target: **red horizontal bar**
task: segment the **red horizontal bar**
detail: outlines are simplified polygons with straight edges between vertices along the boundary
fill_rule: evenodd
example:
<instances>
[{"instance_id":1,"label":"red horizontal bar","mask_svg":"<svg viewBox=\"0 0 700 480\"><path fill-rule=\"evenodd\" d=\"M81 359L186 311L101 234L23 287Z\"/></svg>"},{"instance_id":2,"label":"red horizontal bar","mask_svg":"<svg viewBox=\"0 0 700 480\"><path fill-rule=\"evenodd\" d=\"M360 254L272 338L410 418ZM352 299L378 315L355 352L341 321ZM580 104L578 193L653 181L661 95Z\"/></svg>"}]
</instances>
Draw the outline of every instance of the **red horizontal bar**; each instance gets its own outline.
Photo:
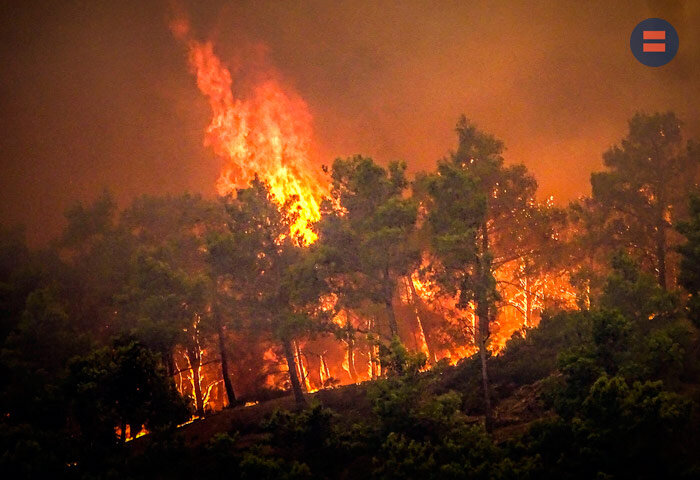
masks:
<instances>
[{"instance_id":1,"label":"red horizontal bar","mask_svg":"<svg viewBox=\"0 0 700 480\"><path fill-rule=\"evenodd\" d=\"M646 40L664 40L666 32L664 30L660 31L643 31L643 39Z\"/></svg>"},{"instance_id":2,"label":"red horizontal bar","mask_svg":"<svg viewBox=\"0 0 700 480\"><path fill-rule=\"evenodd\" d=\"M644 43L643 46L643 52L665 52L666 50L665 46L666 47L665 43Z\"/></svg>"}]
</instances>

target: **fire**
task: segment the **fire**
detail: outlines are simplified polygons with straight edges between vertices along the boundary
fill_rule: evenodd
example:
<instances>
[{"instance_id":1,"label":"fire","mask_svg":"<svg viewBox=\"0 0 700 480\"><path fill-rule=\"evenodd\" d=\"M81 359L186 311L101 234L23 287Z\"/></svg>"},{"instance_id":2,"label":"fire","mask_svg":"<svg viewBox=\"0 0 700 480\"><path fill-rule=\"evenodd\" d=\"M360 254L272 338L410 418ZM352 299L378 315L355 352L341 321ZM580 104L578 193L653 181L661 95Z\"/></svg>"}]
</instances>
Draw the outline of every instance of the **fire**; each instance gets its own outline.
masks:
<instances>
[{"instance_id":1,"label":"fire","mask_svg":"<svg viewBox=\"0 0 700 480\"><path fill-rule=\"evenodd\" d=\"M207 98L212 115L203 143L226 162L215 185L219 194L225 196L247 186L257 176L268 184L276 203L298 215L290 232L303 245L314 243L316 235L309 226L320 219L320 199L328 195L328 188L316 175L312 160L312 118L307 105L301 97L281 84L274 74L245 90L215 53L213 44L195 39L186 20L180 18L171 23L171 31L187 48L189 62L199 90ZM330 345L320 339L294 342L295 369L304 389L310 393L337 383L359 382L382 376L378 346L373 339L378 331L373 313L360 313L341 308L336 297L331 295L321 299L321 310L334 313L332 320L337 326L357 333ZM435 284L413 272L405 278L404 295L399 294L399 303L406 307L403 317L411 327L417 349L427 355L432 362L446 357L451 364L476 352L473 339L476 328L476 319L473 305L465 310L458 309L454 299L444 294ZM493 322L489 348L497 355L514 332L537 325L541 312L554 301L575 309L574 295L566 275L529 275L523 265L513 264L496 271L497 280L507 286L502 288L503 301ZM220 373L201 360L208 351L200 347L197 365L192 365L188 357L181 354L179 362L187 365L178 374L179 388L183 395L194 396L197 391L205 408L223 408L224 402L214 397L222 395ZM263 361L276 366L275 372L267 374L265 386L273 390L283 385L281 377L286 375L286 363L271 346L263 355ZM447 341L434 319L440 317L442 326L461 333L457 340ZM546 204L553 205L551 197Z\"/></svg>"},{"instance_id":2,"label":"fire","mask_svg":"<svg viewBox=\"0 0 700 480\"><path fill-rule=\"evenodd\" d=\"M222 395L221 389L223 381L220 377L217 364L209 358L213 355L206 349L199 348L199 362L195 367L184 350L176 352L174 359L174 363L177 370L176 376L177 380L176 386L181 395L190 399L193 405L197 404L196 392L200 392L201 397L200 400L204 411L215 410L225 407Z\"/></svg>"},{"instance_id":3,"label":"fire","mask_svg":"<svg viewBox=\"0 0 700 480\"><path fill-rule=\"evenodd\" d=\"M547 273L528 275L524 265L520 263L502 265L495 273L502 300L496 305L497 313L490 326L489 349L495 354L500 354L513 334L519 331L525 333L527 329L538 326L542 312L548 307L556 306L560 308L577 309L576 296L567 272ZM463 311L456 307L456 301L454 297L444 295L438 286L428 280L420 278L416 271L408 279L412 284L416 296L420 298L428 308L439 314L443 321L454 329L462 332L467 340L466 344L451 344L441 352L433 352L450 359L450 363L455 363L462 358L473 355L476 351L473 339L476 329L475 306L471 301L467 309ZM419 313L416 308L417 328L422 350L426 351L427 343Z\"/></svg>"},{"instance_id":4,"label":"fire","mask_svg":"<svg viewBox=\"0 0 700 480\"><path fill-rule=\"evenodd\" d=\"M307 245L315 241L316 235L309 226L320 218L320 200L327 192L327 187L321 183L311 168L312 144L312 117L304 100L292 91L283 89L277 80L269 79L255 85L249 95L237 98L234 94L232 74L216 55L211 42L201 42L194 39L185 20L179 19L170 24L173 34L186 43L189 53L189 62L196 77L199 90L208 98L212 119L206 131L204 143L226 161L216 185L218 193L223 196L234 193L239 188L245 188L256 175L267 183L277 204L293 211L298 215L291 229L292 236L299 237L302 244Z\"/></svg>"}]
</instances>

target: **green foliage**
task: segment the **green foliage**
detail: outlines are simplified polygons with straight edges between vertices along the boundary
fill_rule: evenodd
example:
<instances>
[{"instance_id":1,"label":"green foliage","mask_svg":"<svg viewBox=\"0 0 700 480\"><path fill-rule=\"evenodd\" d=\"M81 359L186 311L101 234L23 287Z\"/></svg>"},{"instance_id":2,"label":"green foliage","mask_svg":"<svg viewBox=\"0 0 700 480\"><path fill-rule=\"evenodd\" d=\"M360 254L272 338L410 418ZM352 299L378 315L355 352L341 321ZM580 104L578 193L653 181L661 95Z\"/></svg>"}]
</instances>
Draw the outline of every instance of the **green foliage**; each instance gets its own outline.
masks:
<instances>
[{"instance_id":1,"label":"green foliage","mask_svg":"<svg viewBox=\"0 0 700 480\"><path fill-rule=\"evenodd\" d=\"M434 393L441 375L439 370L418 374L417 370L410 371L404 367L403 374L392 376L374 383L368 387L368 396L374 413L378 420L377 430L383 436L393 432L401 433L417 440L429 439L440 442L455 426L464 424L465 418L461 411L463 400L461 395L451 390L440 394Z\"/></svg>"},{"instance_id":2,"label":"green foliage","mask_svg":"<svg viewBox=\"0 0 700 480\"><path fill-rule=\"evenodd\" d=\"M319 238L317 245L312 247L314 262L322 270L326 291L337 295L345 307L357 309L366 301L385 307L390 336L398 334L393 305L393 296L399 278L410 273L420 262L420 252L412 240L417 216L417 202L412 198L407 198L404 194L408 184L405 176L406 164L394 162L386 169L378 165L370 158L356 156L345 159L335 159L331 172L331 199L325 201L322 207L324 215L317 227Z\"/></svg>"},{"instance_id":3,"label":"green foliage","mask_svg":"<svg viewBox=\"0 0 700 480\"><path fill-rule=\"evenodd\" d=\"M43 428L33 429L28 423L16 426L0 423L0 466L4 476L20 479L25 478L58 478L65 474L66 467L64 459L68 454L68 448L64 438L54 432Z\"/></svg>"},{"instance_id":4,"label":"green foliage","mask_svg":"<svg viewBox=\"0 0 700 480\"><path fill-rule=\"evenodd\" d=\"M281 459L257 455L253 453L245 453L239 465L240 480L299 480L312 478L310 470L305 464L294 461L288 464Z\"/></svg>"},{"instance_id":5,"label":"green foliage","mask_svg":"<svg viewBox=\"0 0 700 480\"><path fill-rule=\"evenodd\" d=\"M673 241L669 234L670 227L685 210L685 203L697 174L700 161L697 150L692 148L692 143L684 142L680 120L671 112L650 114L637 113L629 122L629 133L621 142L604 153L603 160L608 170L591 174L592 197L605 212L601 227L617 244L618 248L624 248L635 254L649 272L656 271L658 283L664 287L668 286L669 275L668 254Z\"/></svg>"},{"instance_id":6,"label":"green foliage","mask_svg":"<svg viewBox=\"0 0 700 480\"><path fill-rule=\"evenodd\" d=\"M271 432L276 443L282 445L296 445L308 448L320 448L327 442L332 430L332 422L335 415L333 411L316 403L298 413L294 413L284 410L277 410L273 412L269 419L265 420L261 425L264 430Z\"/></svg>"},{"instance_id":7,"label":"green foliage","mask_svg":"<svg viewBox=\"0 0 700 480\"><path fill-rule=\"evenodd\" d=\"M474 273L479 261L479 247L477 243L478 230L484 220L486 209L486 201L483 193L478 190L477 181L471 173L452 163L443 162L438 165L438 174L423 179L424 188L431 196L432 204L428 220L432 233L431 241L436 254L440 259L440 269L435 271L435 279L446 292L452 295L459 295L458 305L464 309L474 297L475 285Z\"/></svg>"},{"instance_id":8,"label":"green foliage","mask_svg":"<svg viewBox=\"0 0 700 480\"><path fill-rule=\"evenodd\" d=\"M415 376L425 365L427 361L426 355L421 352L411 352L403 345L398 337L394 336L389 346L380 345L380 363L383 372L387 372L388 376L396 375Z\"/></svg>"},{"instance_id":9,"label":"green foliage","mask_svg":"<svg viewBox=\"0 0 700 480\"><path fill-rule=\"evenodd\" d=\"M223 302L244 304L246 314L256 319L250 326L264 329L278 339L290 340L309 331L309 319L301 305L295 304L292 300L301 297L294 292L298 285L288 278L303 260L303 252L298 243L299 239L290 237L290 228L297 216L296 212L281 209L275 204L266 184L256 178L248 189L242 189L226 204L228 228L225 233L210 238L209 245L211 265L217 273L223 275L225 281L231 281L229 295L236 294L238 298L224 298Z\"/></svg>"},{"instance_id":10,"label":"green foliage","mask_svg":"<svg viewBox=\"0 0 700 480\"><path fill-rule=\"evenodd\" d=\"M404 381L398 377L377 381L369 387L368 394L373 406L373 410L380 422L380 428L387 433L393 431L406 431L414 426L412 415L419 407L421 399L420 383L415 381Z\"/></svg>"},{"instance_id":11,"label":"green foliage","mask_svg":"<svg viewBox=\"0 0 700 480\"><path fill-rule=\"evenodd\" d=\"M30 251L26 244L24 231L19 228L9 229L0 224L0 345L4 342L8 335L16 326L21 319L27 297L31 292L42 285L45 275L39 264L39 256ZM45 263L47 259L42 259Z\"/></svg>"},{"instance_id":12,"label":"green foliage","mask_svg":"<svg viewBox=\"0 0 700 480\"><path fill-rule=\"evenodd\" d=\"M608 374L614 374L622 363L623 364L629 351L632 328L631 322L625 317L617 311L612 311L602 310L591 313L593 343L594 345L594 354L598 362Z\"/></svg>"},{"instance_id":13,"label":"green foliage","mask_svg":"<svg viewBox=\"0 0 700 480\"><path fill-rule=\"evenodd\" d=\"M526 434L511 454L535 455L537 462L532 464L530 473L537 478L619 478L628 479L677 478L691 463L688 452L683 445L690 415L690 405L687 400L676 394L664 391L660 382L635 382L631 385L620 376L612 377L601 375L591 386L571 419L546 421L536 425Z\"/></svg>"},{"instance_id":14,"label":"green foliage","mask_svg":"<svg viewBox=\"0 0 700 480\"><path fill-rule=\"evenodd\" d=\"M500 451L480 427L461 425L455 425L444 439L437 441L420 441L409 438L402 434L393 432L388 435L381 448L380 455L376 457L374 474L377 478L388 479L416 478L437 479L457 479L464 478L485 479L498 478L500 458Z\"/></svg>"},{"instance_id":15,"label":"green foliage","mask_svg":"<svg viewBox=\"0 0 700 480\"><path fill-rule=\"evenodd\" d=\"M582 322L590 328L590 335L586 341L564 355L565 362L576 363L579 357L587 357L606 372L613 375L619 372L631 379L677 379L683 372L690 332L680 315L679 300L674 293L665 291L649 274L641 272L638 265L625 255L616 255L612 263L612 271L607 280L600 300L596 302L601 307L583 313Z\"/></svg>"},{"instance_id":16,"label":"green foliage","mask_svg":"<svg viewBox=\"0 0 700 480\"><path fill-rule=\"evenodd\" d=\"M651 275L641 271L639 264L626 254L618 252L612 256L611 264L612 270L606 280L599 303L602 308L615 309L630 321L635 323L640 330L647 331L653 326L666 325L678 319L680 314L679 301L677 295L662 288Z\"/></svg>"},{"instance_id":17,"label":"green foliage","mask_svg":"<svg viewBox=\"0 0 700 480\"><path fill-rule=\"evenodd\" d=\"M208 293L206 277L201 273L193 273L179 266L167 248L159 251L143 249L137 250L131 260L131 275L128 283L120 294L116 296L121 312L124 330L152 349L162 354L164 358L168 358L176 345L188 345L195 341L197 333L193 331L194 318L205 311Z\"/></svg>"},{"instance_id":18,"label":"green foliage","mask_svg":"<svg viewBox=\"0 0 700 480\"><path fill-rule=\"evenodd\" d=\"M587 314L582 312L559 312L555 314L545 311L538 326L521 332L516 332L506 344L505 349L500 355L492 358L494 380L513 385L530 384L543 379L554 373L558 366L558 354L571 345L579 344L583 341L590 341L591 334ZM498 390L504 394L511 392L503 386L499 386Z\"/></svg>"},{"instance_id":19,"label":"green foliage","mask_svg":"<svg viewBox=\"0 0 700 480\"><path fill-rule=\"evenodd\" d=\"M54 430L60 428L64 425L66 412L64 393L59 386L66 374L66 366L70 358L78 354L91 344L75 327L70 321L63 304L52 289L45 288L34 291L27 297L26 306L19 323L8 337L0 353L0 359L5 375L6 386L2 390L1 398L3 411L12 412L12 421L18 423L26 422L39 428Z\"/></svg>"},{"instance_id":20,"label":"green foliage","mask_svg":"<svg viewBox=\"0 0 700 480\"><path fill-rule=\"evenodd\" d=\"M69 366L70 374L65 387L71 392L72 412L84 438L95 445L108 445L116 440L115 427L123 429L128 425L134 435L143 427L155 431L172 427L185 421L189 416L188 408L167 376L158 356L142 346L132 342L112 348L105 347L80 358L74 359Z\"/></svg>"},{"instance_id":21,"label":"green foliage","mask_svg":"<svg viewBox=\"0 0 700 480\"><path fill-rule=\"evenodd\" d=\"M650 378L662 379L666 384L673 387L677 386L686 369L689 349L692 348L690 331L684 324L677 324L656 330L649 335L642 347L640 362L646 369Z\"/></svg>"},{"instance_id":22,"label":"green foliage","mask_svg":"<svg viewBox=\"0 0 700 480\"><path fill-rule=\"evenodd\" d=\"M463 401L461 395L453 391L438 395L432 392L433 378L417 378L405 376L379 382L368 392L380 425L379 434L384 439L378 452L374 457L374 475L378 478L433 478L437 479L460 478L492 478L494 464L500 461L500 453L482 427L469 424L461 409Z\"/></svg>"},{"instance_id":23,"label":"green foliage","mask_svg":"<svg viewBox=\"0 0 700 480\"><path fill-rule=\"evenodd\" d=\"M112 195L109 191L105 190L97 200L91 205L86 207L81 204L75 204L64 213L68 223L63 235L62 242L65 246L81 249L85 249L87 243L94 241L96 237L103 236L113 228L117 211L117 207Z\"/></svg>"},{"instance_id":24,"label":"green foliage","mask_svg":"<svg viewBox=\"0 0 700 480\"><path fill-rule=\"evenodd\" d=\"M700 195L696 194L690 196L690 213L688 221L680 222L677 226L678 231L685 237L686 242L678 247L678 251L681 255L680 263L679 284L687 291L690 296L687 306L690 318L698 328L700 325Z\"/></svg>"}]
</instances>

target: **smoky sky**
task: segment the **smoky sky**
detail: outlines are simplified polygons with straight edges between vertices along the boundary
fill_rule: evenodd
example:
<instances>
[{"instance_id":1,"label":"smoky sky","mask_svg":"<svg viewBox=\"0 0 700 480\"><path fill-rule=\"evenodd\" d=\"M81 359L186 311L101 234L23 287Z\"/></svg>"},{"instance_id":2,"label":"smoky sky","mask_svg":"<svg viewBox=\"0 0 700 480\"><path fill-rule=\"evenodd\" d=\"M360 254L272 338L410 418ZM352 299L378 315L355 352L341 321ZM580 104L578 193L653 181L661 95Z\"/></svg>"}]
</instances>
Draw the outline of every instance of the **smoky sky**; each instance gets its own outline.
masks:
<instances>
[{"instance_id":1,"label":"smoky sky","mask_svg":"<svg viewBox=\"0 0 700 480\"><path fill-rule=\"evenodd\" d=\"M625 1L409 1L352 1L292 1L184 2L197 37L214 41L217 55L245 71L240 52L252 44L267 50L267 63L305 99L313 116L318 163L330 164L335 157L363 153L381 162L405 160L411 172L430 169L455 146L454 126L460 113L505 142L507 162L522 162L536 175L542 196L552 194L561 203L589 192L589 173L602 167L601 153L625 135L627 119L637 111L675 110L695 137L700 127L700 2ZM172 5L163 1L93 1L4 2L0 8L0 224L25 224L30 242L41 244L60 231L63 211L75 201L88 201L108 187L123 206L136 195L193 192L211 196L222 162L203 146L203 133L210 119L207 103L197 90L182 45L173 39L167 27ZM678 56L665 67L648 68L636 61L629 50L629 36L636 23L653 16L671 21L681 36Z\"/></svg>"}]
</instances>

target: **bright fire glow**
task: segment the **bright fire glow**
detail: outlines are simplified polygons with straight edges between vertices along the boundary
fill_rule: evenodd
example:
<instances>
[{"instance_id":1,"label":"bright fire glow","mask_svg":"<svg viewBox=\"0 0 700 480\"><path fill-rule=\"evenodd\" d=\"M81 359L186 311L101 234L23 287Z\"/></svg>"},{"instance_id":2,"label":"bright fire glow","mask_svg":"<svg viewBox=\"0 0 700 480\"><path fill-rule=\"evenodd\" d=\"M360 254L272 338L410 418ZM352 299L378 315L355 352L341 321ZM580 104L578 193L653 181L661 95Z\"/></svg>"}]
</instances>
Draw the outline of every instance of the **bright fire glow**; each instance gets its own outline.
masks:
<instances>
[{"instance_id":1,"label":"bright fire glow","mask_svg":"<svg viewBox=\"0 0 700 480\"><path fill-rule=\"evenodd\" d=\"M302 98L270 75L250 88L244 89L214 52L213 43L195 40L186 20L179 19L171 23L171 31L188 48L189 62L201 93L207 98L213 116L205 132L204 144L225 161L216 185L219 195L226 196L248 186L256 176L268 184L277 204L299 214L290 232L306 246L317 239L309 225L320 219L319 201L328 193L328 187L317 177L312 160L312 118L307 105ZM332 320L338 327L356 329L356 335L329 347L318 338L294 343L295 367L303 388L310 393L330 385L368 380L382 376L378 345L365 334L378 334L377 313L339 309L336 296L330 295L321 299L321 309L328 313L338 309ZM451 364L476 352L474 338L477 323L473 304L465 310L457 308L455 298L447 295L432 283L415 272L404 280L406 293L396 302L410 307L400 320L415 321L414 335L417 348L435 361L446 357ZM500 268L495 274L503 300L491 326L489 348L497 355L514 332L537 325L541 312L549 305L557 304L576 309L575 296L566 275L528 274L523 265L514 263ZM198 374L203 405L212 409L223 408L220 372L215 365L201 361L207 351L199 349L200 362L196 369L190 364L178 374L179 388L183 395L193 396L195 389L195 370ZM286 363L271 346L263 354L263 361L276 366L275 371L266 376L265 387L272 389L282 388L287 376ZM438 316L447 330L461 332L458 341L443 341L444 334L430 317ZM552 207L554 199L548 198L547 205ZM181 356L180 363L189 359ZM258 402L247 402L246 407Z\"/></svg>"},{"instance_id":2,"label":"bright fire glow","mask_svg":"<svg viewBox=\"0 0 700 480\"><path fill-rule=\"evenodd\" d=\"M215 54L212 42L200 42L191 37L188 23L182 19L171 23L171 31L188 46L189 62L197 79L197 87L208 99L212 114L212 119L206 131L205 144L226 161L217 183L218 193L223 196L234 193L240 188L245 188L256 175L268 184L276 202L297 213L298 217L291 228L293 236L301 236L301 244L310 244L317 238L308 226L320 218L319 205L320 198L327 192L326 187L318 180L310 163L312 134L311 115L303 99L288 89L284 90L277 80L269 79L255 85L249 95L241 98L234 96L232 75Z\"/></svg>"}]
</instances>

